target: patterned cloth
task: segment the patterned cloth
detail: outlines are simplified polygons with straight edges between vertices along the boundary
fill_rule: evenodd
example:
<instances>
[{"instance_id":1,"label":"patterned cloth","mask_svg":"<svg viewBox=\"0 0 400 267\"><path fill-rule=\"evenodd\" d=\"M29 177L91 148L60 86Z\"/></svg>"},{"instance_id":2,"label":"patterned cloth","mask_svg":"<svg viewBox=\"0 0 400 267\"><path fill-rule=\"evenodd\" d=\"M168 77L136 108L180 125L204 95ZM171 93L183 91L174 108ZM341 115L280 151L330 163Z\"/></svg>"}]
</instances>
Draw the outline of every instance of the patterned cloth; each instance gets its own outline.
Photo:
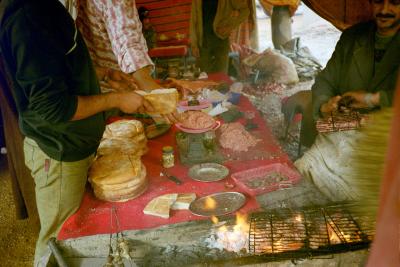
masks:
<instances>
[{"instance_id":1,"label":"patterned cloth","mask_svg":"<svg viewBox=\"0 0 400 267\"><path fill-rule=\"evenodd\" d=\"M76 23L84 38L89 50L94 64L98 66L111 68L117 70L121 69L124 73L132 73L139 69L149 65L154 65L147 53L147 48L145 39L142 33L142 26L140 22L135 4L135 0L79 0L76 2L77 12L77 16Z\"/></svg>"}]
</instances>

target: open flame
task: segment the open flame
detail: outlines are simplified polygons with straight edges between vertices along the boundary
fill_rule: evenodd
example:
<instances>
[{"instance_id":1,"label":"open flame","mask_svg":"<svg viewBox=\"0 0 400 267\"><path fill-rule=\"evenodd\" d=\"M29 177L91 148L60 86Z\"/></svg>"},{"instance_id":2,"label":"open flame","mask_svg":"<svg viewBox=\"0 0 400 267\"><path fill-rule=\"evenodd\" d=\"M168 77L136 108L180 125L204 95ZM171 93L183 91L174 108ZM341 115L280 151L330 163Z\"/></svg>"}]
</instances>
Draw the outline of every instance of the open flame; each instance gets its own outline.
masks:
<instances>
[{"instance_id":1,"label":"open flame","mask_svg":"<svg viewBox=\"0 0 400 267\"><path fill-rule=\"evenodd\" d=\"M239 252L244 249L247 251L248 249L248 245L249 225L247 219L247 215L238 213L236 213L236 221L235 225L231 226L223 225L216 228L215 233L215 238L214 242L213 247L235 252ZM216 225L220 225L218 218L214 216L211 217L212 222Z\"/></svg>"},{"instance_id":2,"label":"open flame","mask_svg":"<svg viewBox=\"0 0 400 267\"><path fill-rule=\"evenodd\" d=\"M328 232L331 245L332 244L340 244L344 242L351 242L352 240L352 238L350 234L345 234L344 232L340 231L340 236L343 237L344 240L341 239L338 235L332 228L332 226L328 225Z\"/></svg>"}]
</instances>

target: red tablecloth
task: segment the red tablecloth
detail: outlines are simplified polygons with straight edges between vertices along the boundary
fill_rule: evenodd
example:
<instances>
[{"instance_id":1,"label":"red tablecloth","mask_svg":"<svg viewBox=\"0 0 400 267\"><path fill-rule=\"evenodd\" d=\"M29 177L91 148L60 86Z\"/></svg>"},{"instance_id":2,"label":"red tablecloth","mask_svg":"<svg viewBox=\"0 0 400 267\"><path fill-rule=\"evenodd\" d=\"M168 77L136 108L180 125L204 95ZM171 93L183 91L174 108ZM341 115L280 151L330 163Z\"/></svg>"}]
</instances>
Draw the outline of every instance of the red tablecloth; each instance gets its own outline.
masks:
<instances>
[{"instance_id":1,"label":"red tablecloth","mask_svg":"<svg viewBox=\"0 0 400 267\"><path fill-rule=\"evenodd\" d=\"M176 146L174 139L176 129L172 129L168 134L148 142L149 151L142 159L147 169L149 182L149 187L146 193L135 199L124 203L112 203L106 202L96 199L89 185L84 196L80 209L65 222L58 236L60 240L98 234L103 234L125 230L133 230L153 228L164 225L188 221L209 219L207 218L193 215L188 211L171 211L170 218L166 219L143 214L143 210L146 204L152 199L157 196L169 193L184 193L195 192L198 198L215 192L232 191L242 191L237 187L230 189L225 189L225 182L234 183L230 177L218 182L206 183L195 181L188 177L187 172L189 168L181 165L178 160L174 168L169 169L169 173L176 176L183 181L183 185L178 185L162 176L160 176L161 164L162 147L166 145L172 145ZM247 98L242 96L239 105L240 110L245 111L254 111L256 115L254 121L260 127L257 129L258 137L262 137L262 142L258 145L257 150L261 149L272 155L262 160L257 159L242 161L231 161L223 164L229 168L231 174L240 171L260 166L267 163L272 163L279 162L291 164L289 158L281 149L262 118ZM254 197L247 196L247 203L238 212L245 213L257 209L259 206ZM114 213L113 217L113 226L110 219L112 206L115 208L119 226L116 225Z\"/></svg>"}]
</instances>

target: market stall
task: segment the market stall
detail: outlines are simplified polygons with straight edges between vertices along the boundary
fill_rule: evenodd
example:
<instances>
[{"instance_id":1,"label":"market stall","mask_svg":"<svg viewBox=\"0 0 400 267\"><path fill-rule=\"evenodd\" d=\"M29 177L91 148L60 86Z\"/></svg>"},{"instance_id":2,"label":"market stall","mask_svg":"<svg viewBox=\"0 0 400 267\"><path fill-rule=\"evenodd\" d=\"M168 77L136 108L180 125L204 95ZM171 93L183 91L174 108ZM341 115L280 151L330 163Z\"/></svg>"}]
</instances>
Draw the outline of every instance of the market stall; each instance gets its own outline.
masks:
<instances>
[{"instance_id":1,"label":"market stall","mask_svg":"<svg viewBox=\"0 0 400 267\"><path fill-rule=\"evenodd\" d=\"M357 1L316 1L306 0L305 3L318 14L322 17L333 23L338 28L343 29L343 25L350 25L358 22L361 20L366 20L370 18L370 10L363 7L369 7L369 0ZM14 193L15 197L15 202L17 206L17 217L26 218L26 209L29 216L37 217L36 212L34 191L34 187L31 176L24 170L24 175L12 174L12 184L16 189ZM187 5L187 0L184 5L178 5L178 8L170 4L170 2L178 3L175 1L166 0L162 1L148 1L144 0L136 2L150 9L154 7L158 13L152 12L149 17L154 16L158 18L165 19L164 11L166 10L165 5L160 7L156 2L167 2L169 16L178 18L177 20L183 21L184 29L184 33L188 34L188 25L190 9ZM10 156L15 154L18 158L18 162L23 162L22 153L17 153L21 149L15 150L8 146L8 152ZM21 172L25 167L19 167L17 162L9 165ZM5 126L5 139L12 139L13 134L7 134L7 130ZM7 101L3 101L1 106L13 108ZM1 70L1 76L6 77L5 71ZM9 89L7 84L3 84L4 90ZM9 116L3 115L3 120L7 120ZM182 30L182 22L179 26ZM160 24L164 23L161 19ZM354 19L348 19L349 16ZM148 6L150 2L152 6Z\"/></svg>"},{"instance_id":2,"label":"market stall","mask_svg":"<svg viewBox=\"0 0 400 267\"><path fill-rule=\"evenodd\" d=\"M255 129L248 131L258 139L257 146L253 147L247 151L235 152L229 149L222 152L222 159L216 159L211 161L220 162L229 169L229 175L223 180L212 182L201 182L190 177L189 170L194 164L183 165L179 159L180 153L175 139L177 134L183 132L175 127L164 135L148 141L149 150L143 158L143 162L146 167L149 184L147 191L138 198L126 202L118 203L105 202L95 198L91 188L88 188L80 209L66 221L58 237L61 240L89 235L102 234L125 230L154 228L164 225L190 221L208 219L208 217L196 216L188 211L176 211L172 212L169 219L165 219L149 215L145 215L143 211L147 203L156 197L161 195L175 193L195 193L198 198L207 195L220 192L231 191L245 192L246 196L246 204L238 211L244 213L258 209L259 205L255 199L255 195L249 195L230 178L232 174L266 165L281 164L293 170L292 164L288 157L279 146L277 141L255 108L245 96L241 96L236 109L244 114L251 114L255 118L247 119L242 116L236 121L244 125L250 121ZM162 156L162 148L166 146L173 146L175 153L175 166L167 169L168 174L178 178L183 184L175 183L163 175ZM119 229L110 226L110 217L113 209L118 213ZM214 80L220 80L221 75L216 75ZM206 163L206 160L198 163ZM222 126L224 123L221 118Z\"/></svg>"},{"instance_id":3,"label":"market stall","mask_svg":"<svg viewBox=\"0 0 400 267\"><path fill-rule=\"evenodd\" d=\"M124 258L126 264L137 264L141 266L176 266L176 261L183 264L193 264L205 262L230 261L252 258L250 262L291 258L299 258L312 255L329 254L368 247L374 231L360 224L341 206L319 210L281 211L274 213L265 213L258 217L252 214L269 204L256 196L271 192L278 192L297 183L300 179L287 154L283 151L268 125L246 96L232 89L230 79L223 75L210 75L207 80L218 83L225 82L224 88L215 88L211 90L228 94L232 104L224 112L214 116L215 123L209 127L194 128L175 125L163 135L155 138L149 138L147 145L149 150L141 159L146 172L141 169L141 174L146 177L146 184L133 199L113 199L113 201L102 201L89 183L80 209L64 223L58 237L58 244L62 249L63 255L71 266L80 266L85 259L96 258L98 265L106 263L108 256ZM234 132L239 129L253 143L244 150L232 151L223 146L236 147L235 141L222 143L222 129L226 129L225 133ZM167 214L163 217L145 209L153 202L163 196L174 197L169 203ZM190 147L193 143L201 147L202 152L211 153L195 161L180 144L182 135ZM191 199L183 209L169 209L176 203L179 195L189 195ZM163 161L163 152L167 151L166 147L171 147L175 158L171 167ZM211 182L213 174L201 177L203 172L209 172L210 167L214 168L212 172L228 172L221 178ZM203 113L209 113L213 106L217 106L226 99L222 100L203 98L195 101L212 101ZM208 206L207 200L218 201L219 195L231 194L232 198L223 199L216 207ZM201 106L201 102L189 104L191 98L184 98L187 106ZM312 221L313 227L318 229L313 237L309 233L314 229L305 221ZM223 226L229 228L227 242L221 241L226 238ZM296 235L287 237L282 232L289 233L297 230ZM235 218L238 214L246 214L251 218ZM369 226L370 219L361 218L362 222ZM314 237L322 240L311 246ZM336 23L339 28L346 28L342 24ZM261 254L270 258L254 257ZM187 11L182 18L187 20L188 16ZM210 149L209 135L213 141ZM186 97L184 90L180 96ZM220 105L221 110L227 106ZM271 228L264 227L269 223ZM259 76L257 72L254 81ZM275 239L277 233L280 239ZM262 242L256 242L261 237ZM189 8L186 1L185 8ZM260 220L262 225L258 229Z\"/></svg>"},{"instance_id":4,"label":"market stall","mask_svg":"<svg viewBox=\"0 0 400 267\"><path fill-rule=\"evenodd\" d=\"M311 210L279 210L266 212L259 207L269 205L260 196L293 186L301 180L288 156L282 149L259 113L246 96L240 95L235 105L230 105L229 110L234 110L239 116L226 117L226 112L216 116L220 129L211 128L201 133L190 133L181 125L176 125L164 135L148 140L149 151L141 158L147 172L148 188L144 193L129 201L101 201L93 192L92 187L88 186L80 209L65 222L58 236L58 242L65 260L72 266L85 266L84 264L104 264L109 256L120 257L120 262L142 266L172 266L221 261L232 264L249 263L297 258L311 255L330 254L368 247L373 234L371 218L350 214L343 205ZM212 152L219 152L221 157L206 157L195 162L187 162L179 143L179 137L185 132L194 143L199 134L203 139L200 145L205 147L204 136L210 132L214 133L216 138ZM249 149L237 152L222 147L220 130L231 124L248 126L246 132L257 139L257 145L251 145ZM153 210L147 212L148 204L161 197L168 197L175 194L195 194L183 209L171 209L161 214ZM163 150L164 146L173 146L175 159L173 166L167 169L163 160ZM208 81L225 82L231 83L228 77L221 74L209 75ZM352 262L365 252L358 252L343 261ZM228 199L218 199L223 194L231 194ZM210 108L202 110L203 114L210 113ZM210 90L206 88L196 88L197 91ZM228 171L220 176L220 169ZM195 110L200 104L192 106ZM186 85L191 81L182 81ZM210 168L219 167L210 172Z\"/></svg>"}]
</instances>

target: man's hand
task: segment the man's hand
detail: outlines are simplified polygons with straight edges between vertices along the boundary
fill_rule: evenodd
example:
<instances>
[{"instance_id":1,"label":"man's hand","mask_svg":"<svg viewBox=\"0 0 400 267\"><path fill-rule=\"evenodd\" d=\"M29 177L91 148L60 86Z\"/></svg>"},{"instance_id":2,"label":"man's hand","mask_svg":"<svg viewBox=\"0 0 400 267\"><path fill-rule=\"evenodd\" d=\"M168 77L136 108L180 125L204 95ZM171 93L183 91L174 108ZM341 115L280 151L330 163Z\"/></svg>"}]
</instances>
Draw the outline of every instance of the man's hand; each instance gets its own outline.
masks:
<instances>
[{"instance_id":1,"label":"man's hand","mask_svg":"<svg viewBox=\"0 0 400 267\"><path fill-rule=\"evenodd\" d=\"M351 91L344 94L343 97L348 96L353 98L354 100L350 106L352 108L369 108L380 105L379 104L379 97L380 99L379 93L369 93L362 90L358 90L360 91Z\"/></svg>"},{"instance_id":2,"label":"man's hand","mask_svg":"<svg viewBox=\"0 0 400 267\"><path fill-rule=\"evenodd\" d=\"M145 91L149 90L158 89L160 88L160 86L151 76L151 68L150 66L146 66L134 72L131 76L137 84L139 88L140 89Z\"/></svg>"},{"instance_id":3,"label":"man's hand","mask_svg":"<svg viewBox=\"0 0 400 267\"><path fill-rule=\"evenodd\" d=\"M145 102L142 96L139 95L133 92L128 92L124 93L118 93L118 108L123 112L128 114L136 112L139 108L143 106Z\"/></svg>"},{"instance_id":4,"label":"man's hand","mask_svg":"<svg viewBox=\"0 0 400 267\"><path fill-rule=\"evenodd\" d=\"M133 82L134 83L135 81L131 75L121 72L123 71L112 70L110 71L109 72L109 78L114 81L117 81L131 83Z\"/></svg>"},{"instance_id":5,"label":"man's hand","mask_svg":"<svg viewBox=\"0 0 400 267\"><path fill-rule=\"evenodd\" d=\"M333 112L338 110L338 104L339 100L343 97L339 96L337 96L330 98L329 101L321 105L320 110L321 113L324 117L331 114Z\"/></svg>"},{"instance_id":6,"label":"man's hand","mask_svg":"<svg viewBox=\"0 0 400 267\"><path fill-rule=\"evenodd\" d=\"M137 85L133 82L118 81L112 80L111 79L106 82L109 86L112 89L116 92L123 92L134 91L138 89Z\"/></svg>"}]
</instances>

